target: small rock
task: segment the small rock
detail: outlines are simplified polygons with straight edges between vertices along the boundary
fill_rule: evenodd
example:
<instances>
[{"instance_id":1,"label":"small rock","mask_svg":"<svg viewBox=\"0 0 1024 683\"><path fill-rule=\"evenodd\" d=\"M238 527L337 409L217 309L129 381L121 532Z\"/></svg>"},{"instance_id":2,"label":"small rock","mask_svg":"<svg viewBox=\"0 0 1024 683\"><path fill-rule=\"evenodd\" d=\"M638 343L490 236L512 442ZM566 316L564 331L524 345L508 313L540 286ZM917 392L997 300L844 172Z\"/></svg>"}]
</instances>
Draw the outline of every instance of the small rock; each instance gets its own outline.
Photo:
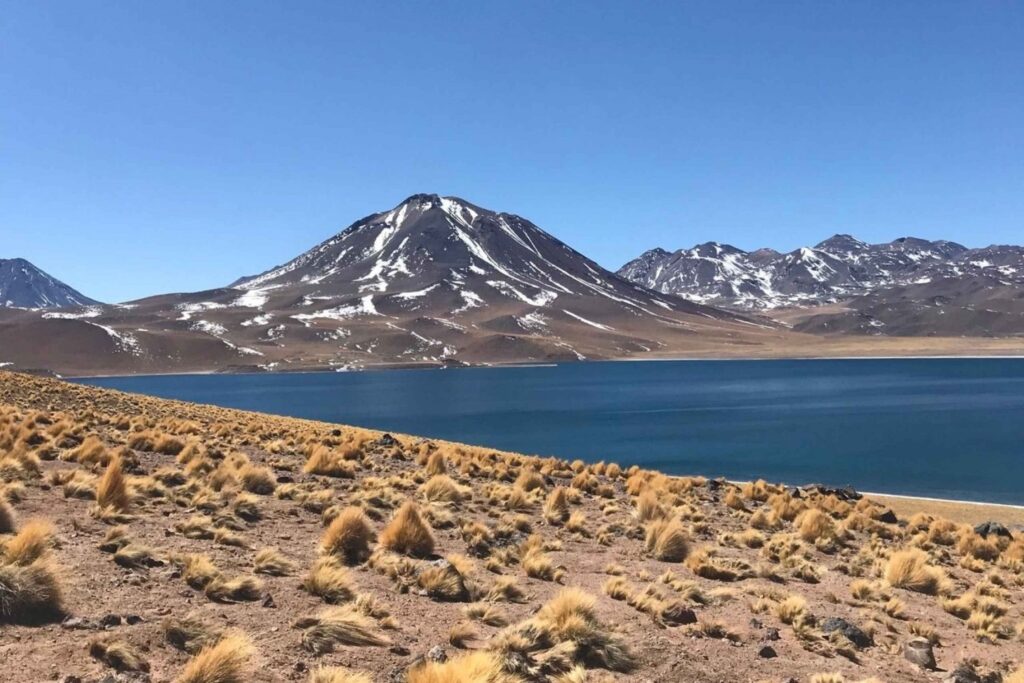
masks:
<instances>
[{"instance_id":1,"label":"small rock","mask_svg":"<svg viewBox=\"0 0 1024 683\"><path fill-rule=\"evenodd\" d=\"M406 656L410 654L410 651L406 647L399 645L393 645L388 649L392 653L401 656Z\"/></svg>"},{"instance_id":2,"label":"small rock","mask_svg":"<svg viewBox=\"0 0 1024 683\"><path fill-rule=\"evenodd\" d=\"M915 638L904 644L903 654L905 659L925 669L935 669L936 663L931 642L923 638Z\"/></svg>"},{"instance_id":3,"label":"small rock","mask_svg":"<svg viewBox=\"0 0 1024 683\"><path fill-rule=\"evenodd\" d=\"M770 627L766 629L764 638L769 641L779 641L780 637L779 629L774 627Z\"/></svg>"},{"instance_id":4,"label":"small rock","mask_svg":"<svg viewBox=\"0 0 1024 683\"><path fill-rule=\"evenodd\" d=\"M273 596L269 593L267 593L262 602L262 606L265 608L276 608L276 604L274 601Z\"/></svg>"},{"instance_id":5,"label":"small rock","mask_svg":"<svg viewBox=\"0 0 1024 683\"><path fill-rule=\"evenodd\" d=\"M81 677L74 675L67 675L60 679L60 683L83 683Z\"/></svg>"},{"instance_id":6,"label":"small rock","mask_svg":"<svg viewBox=\"0 0 1024 683\"><path fill-rule=\"evenodd\" d=\"M387 447L398 445L398 441L394 437L388 433L386 433L380 437L379 442L382 446L389 446Z\"/></svg>"},{"instance_id":7,"label":"small rock","mask_svg":"<svg viewBox=\"0 0 1024 683\"><path fill-rule=\"evenodd\" d=\"M993 535L1008 538L1012 538L1012 534L1008 528L1002 524L994 521L986 521L975 526L973 530L984 538Z\"/></svg>"},{"instance_id":8,"label":"small rock","mask_svg":"<svg viewBox=\"0 0 1024 683\"><path fill-rule=\"evenodd\" d=\"M304 672L307 668L306 664L301 661L297 661L294 666L294 670L300 673Z\"/></svg>"},{"instance_id":9,"label":"small rock","mask_svg":"<svg viewBox=\"0 0 1024 683\"><path fill-rule=\"evenodd\" d=\"M135 625L140 623L144 620L141 616L135 615L126 615L123 620L129 625Z\"/></svg>"},{"instance_id":10,"label":"small rock","mask_svg":"<svg viewBox=\"0 0 1024 683\"><path fill-rule=\"evenodd\" d=\"M104 628L110 628L121 625L122 621L119 615L112 614L108 614L103 616L100 620L100 626Z\"/></svg>"},{"instance_id":11,"label":"small rock","mask_svg":"<svg viewBox=\"0 0 1024 683\"><path fill-rule=\"evenodd\" d=\"M777 657L777 653L773 647L766 645L759 649L757 653L758 657L768 659Z\"/></svg>"},{"instance_id":12,"label":"small rock","mask_svg":"<svg viewBox=\"0 0 1024 683\"><path fill-rule=\"evenodd\" d=\"M92 624L86 619L79 617L67 617L61 624L62 628L73 630L85 630L93 628Z\"/></svg>"},{"instance_id":13,"label":"small rock","mask_svg":"<svg viewBox=\"0 0 1024 683\"><path fill-rule=\"evenodd\" d=\"M877 517L877 521L888 524L895 524L899 521L896 515L891 509L887 509L881 514Z\"/></svg>"},{"instance_id":14,"label":"small rock","mask_svg":"<svg viewBox=\"0 0 1024 683\"><path fill-rule=\"evenodd\" d=\"M832 617L825 620L821 627L822 632L827 633L838 632L860 649L872 646L873 642L871 637L860 628L844 619L836 617Z\"/></svg>"},{"instance_id":15,"label":"small rock","mask_svg":"<svg viewBox=\"0 0 1024 683\"><path fill-rule=\"evenodd\" d=\"M439 663L447 662L448 658L446 651L442 646L438 645L431 648L426 654L426 659L432 662Z\"/></svg>"},{"instance_id":16,"label":"small rock","mask_svg":"<svg viewBox=\"0 0 1024 683\"><path fill-rule=\"evenodd\" d=\"M750 629L759 630L763 628L763 623L759 620L755 618L751 618L749 622Z\"/></svg>"},{"instance_id":17,"label":"small rock","mask_svg":"<svg viewBox=\"0 0 1024 683\"><path fill-rule=\"evenodd\" d=\"M683 625L692 624L697 622L697 617L694 611L677 603L673 603L666 607L661 612L661 618L666 622L673 625Z\"/></svg>"},{"instance_id":18,"label":"small rock","mask_svg":"<svg viewBox=\"0 0 1024 683\"><path fill-rule=\"evenodd\" d=\"M972 664L968 662L962 662L952 671L951 675L944 679L942 683L982 683L982 680L975 670Z\"/></svg>"}]
</instances>

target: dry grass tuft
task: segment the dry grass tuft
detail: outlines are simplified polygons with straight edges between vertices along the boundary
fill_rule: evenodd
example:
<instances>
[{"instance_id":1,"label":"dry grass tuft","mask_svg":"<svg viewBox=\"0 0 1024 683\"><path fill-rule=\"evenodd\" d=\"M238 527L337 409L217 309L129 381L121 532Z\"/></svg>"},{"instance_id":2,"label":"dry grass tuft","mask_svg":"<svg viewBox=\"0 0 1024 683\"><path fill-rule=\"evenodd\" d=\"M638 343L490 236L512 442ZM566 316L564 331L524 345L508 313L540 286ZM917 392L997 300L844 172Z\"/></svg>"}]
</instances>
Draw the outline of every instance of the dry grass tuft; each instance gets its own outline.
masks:
<instances>
[{"instance_id":1,"label":"dry grass tuft","mask_svg":"<svg viewBox=\"0 0 1024 683\"><path fill-rule=\"evenodd\" d=\"M276 548L264 548L257 552L254 559L254 572L274 576L286 576L295 572L295 563L288 559Z\"/></svg>"},{"instance_id":2,"label":"dry grass tuft","mask_svg":"<svg viewBox=\"0 0 1024 683\"><path fill-rule=\"evenodd\" d=\"M309 676L308 683L372 683L372 679L369 675L359 672L352 672L346 669L339 667L320 667L311 671Z\"/></svg>"},{"instance_id":3,"label":"dry grass tuft","mask_svg":"<svg viewBox=\"0 0 1024 683\"><path fill-rule=\"evenodd\" d=\"M359 507L348 507L340 512L331 523L325 532L321 542L321 548L322 552L337 556L350 565L361 563L369 557L370 549L370 544L373 539L373 534L369 520Z\"/></svg>"},{"instance_id":4,"label":"dry grass tuft","mask_svg":"<svg viewBox=\"0 0 1024 683\"><path fill-rule=\"evenodd\" d=\"M302 643L304 648L318 655L333 651L336 645L365 646L382 646L390 644L390 640L378 631L371 620L350 606L327 608L316 617L300 619L295 625L303 630Z\"/></svg>"},{"instance_id":5,"label":"dry grass tuft","mask_svg":"<svg viewBox=\"0 0 1024 683\"><path fill-rule=\"evenodd\" d=\"M545 501L543 508L543 515L546 521L553 525L558 525L566 522L569 517L569 507L567 495L567 490L562 486L557 486L550 492Z\"/></svg>"},{"instance_id":6,"label":"dry grass tuft","mask_svg":"<svg viewBox=\"0 0 1024 683\"><path fill-rule=\"evenodd\" d=\"M29 565L42 557L48 552L52 539L54 528L50 522L36 519L28 521L16 535L6 543L3 549L3 561L10 564L23 565Z\"/></svg>"},{"instance_id":7,"label":"dry grass tuft","mask_svg":"<svg viewBox=\"0 0 1024 683\"><path fill-rule=\"evenodd\" d=\"M931 595L937 594L943 590L947 582L947 578L942 570L927 564L927 554L915 548L894 552L890 557L885 567L884 573L886 581L892 586Z\"/></svg>"},{"instance_id":8,"label":"dry grass tuft","mask_svg":"<svg viewBox=\"0 0 1024 683\"><path fill-rule=\"evenodd\" d=\"M255 649L249 637L240 633L231 633L221 638L215 645L202 649L194 658L189 661L176 683L246 683L249 679L249 661L255 654Z\"/></svg>"},{"instance_id":9,"label":"dry grass tuft","mask_svg":"<svg viewBox=\"0 0 1024 683\"><path fill-rule=\"evenodd\" d=\"M187 617L182 619L174 618L169 618L162 624L165 640L171 645L177 649L194 655L204 648L214 645L219 637L219 633L209 627L201 621L192 617Z\"/></svg>"},{"instance_id":10,"label":"dry grass tuft","mask_svg":"<svg viewBox=\"0 0 1024 683\"><path fill-rule=\"evenodd\" d=\"M97 506L101 509L108 509L120 512L127 512L130 506L130 496L128 492L126 479L123 471L121 459L116 457L111 459L97 486L96 493Z\"/></svg>"},{"instance_id":11,"label":"dry grass tuft","mask_svg":"<svg viewBox=\"0 0 1024 683\"><path fill-rule=\"evenodd\" d=\"M686 559L690 549L687 531L679 520L675 519L670 521L662 520L655 520L648 525L646 533L646 550L654 557L659 560L671 562L681 562Z\"/></svg>"},{"instance_id":12,"label":"dry grass tuft","mask_svg":"<svg viewBox=\"0 0 1024 683\"><path fill-rule=\"evenodd\" d=\"M89 650L90 656L119 671L149 671L150 667L143 654L135 647L126 641L113 636L94 638L89 644Z\"/></svg>"},{"instance_id":13,"label":"dry grass tuft","mask_svg":"<svg viewBox=\"0 0 1024 683\"><path fill-rule=\"evenodd\" d=\"M437 474L432 477L424 484L420 487L420 491L426 500L433 502L458 502L470 497L470 494L468 490L460 486L450 477L444 474Z\"/></svg>"},{"instance_id":14,"label":"dry grass tuft","mask_svg":"<svg viewBox=\"0 0 1024 683\"><path fill-rule=\"evenodd\" d=\"M332 556L326 556L317 560L301 584L302 588L311 594L319 597L329 604L336 604L351 601L355 596L355 588L349 571L339 563L337 559Z\"/></svg>"},{"instance_id":15,"label":"dry grass tuft","mask_svg":"<svg viewBox=\"0 0 1024 683\"><path fill-rule=\"evenodd\" d=\"M433 551L435 543L431 530L424 521L416 504L411 501L406 501L399 509L391 521L381 532L378 540L383 547L396 552L416 557L425 557L430 555Z\"/></svg>"},{"instance_id":16,"label":"dry grass tuft","mask_svg":"<svg viewBox=\"0 0 1024 683\"><path fill-rule=\"evenodd\" d=\"M28 564L0 564L0 623L37 624L54 620L63 615L63 596L57 570L48 558L40 558Z\"/></svg>"},{"instance_id":17,"label":"dry grass tuft","mask_svg":"<svg viewBox=\"0 0 1024 683\"><path fill-rule=\"evenodd\" d=\"M254 576L243 576L232 579L225 579L220 575L208 583L204 591L205 595L213 601L226 603L259 600L263 593L263 583Z\"/></svg>"},{"instance_id":18,"label":"dry grass tuft","mask_svg":"<svg viewBox=\"0 0 1024 683\"><path fill-rule=\"evenodd\" d=\"M0 496L0 534L8 534L13 533L16 529L16 517L13 509L5 497Z\"/></svg>"}]
</instances>

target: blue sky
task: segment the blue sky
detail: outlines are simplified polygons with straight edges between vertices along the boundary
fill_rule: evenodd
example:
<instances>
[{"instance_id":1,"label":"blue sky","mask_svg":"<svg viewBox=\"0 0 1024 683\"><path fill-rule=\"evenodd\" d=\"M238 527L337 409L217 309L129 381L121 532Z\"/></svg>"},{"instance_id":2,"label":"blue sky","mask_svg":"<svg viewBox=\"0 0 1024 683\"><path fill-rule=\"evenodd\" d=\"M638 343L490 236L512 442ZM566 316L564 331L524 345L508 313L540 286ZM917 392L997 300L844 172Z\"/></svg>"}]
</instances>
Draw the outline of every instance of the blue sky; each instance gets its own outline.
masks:
<instances>
[{"instance_id":1,"label":"blue sky","mask_svg":"<svg viewBox=\"0 0 1024 683\"><path fill-rule=\"evenodd\" d=\"M877 242L908 234L954 239L975 246L1024 240L1024 4L1009 2L727 2L328 2L5 1L0 23L0 256L23 256L93 297L115 302L157 293L215 287L286 260L360 218L420 191L458 195L489 208L520 213L611 269L651 246L675 248L709 240L790 249L843 231Z\"/></svg>"}]
</instances>

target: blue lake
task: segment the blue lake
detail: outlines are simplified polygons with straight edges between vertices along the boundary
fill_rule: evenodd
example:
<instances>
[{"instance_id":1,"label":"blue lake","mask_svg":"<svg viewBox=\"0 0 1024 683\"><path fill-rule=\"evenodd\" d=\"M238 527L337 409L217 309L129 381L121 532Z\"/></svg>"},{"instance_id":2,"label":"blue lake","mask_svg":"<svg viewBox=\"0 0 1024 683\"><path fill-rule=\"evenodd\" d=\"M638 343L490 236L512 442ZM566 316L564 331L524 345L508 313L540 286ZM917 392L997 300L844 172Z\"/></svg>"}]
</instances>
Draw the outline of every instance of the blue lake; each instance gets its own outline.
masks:
<instances>
[{"instance_id":1,"label":"blue lake","mask_svg":"<svg viewBox=\"0 0 1024 683\"><path fill-rule=\"evenodd\" d=\"M188 401L364 426L570 459L613 460L674 473L802 483L821 482L877 492L1024 504L1024 359L881 359L857 360L599 362L537 367L407 370L343 373L161 376L82 379L84 383Z\"/></svg>"}]
</instances>

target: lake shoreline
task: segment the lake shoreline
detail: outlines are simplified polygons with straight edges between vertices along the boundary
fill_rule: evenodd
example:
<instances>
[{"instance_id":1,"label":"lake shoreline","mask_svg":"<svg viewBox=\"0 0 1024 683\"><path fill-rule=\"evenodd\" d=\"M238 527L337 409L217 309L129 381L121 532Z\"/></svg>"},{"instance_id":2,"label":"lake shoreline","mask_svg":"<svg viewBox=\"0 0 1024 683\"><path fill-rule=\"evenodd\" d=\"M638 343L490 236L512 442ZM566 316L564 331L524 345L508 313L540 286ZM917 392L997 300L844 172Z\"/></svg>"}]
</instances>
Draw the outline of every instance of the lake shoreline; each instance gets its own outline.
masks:
<instances>
[{"instance_id":1,"label":"lake shoreline","mask_svg":"<svg viewBox=\"0 0 1024 683\"><path fill-rule=\"evenodd\" d=\"M401 370L463 370L541 368L581 364L663 362L730 362L815 361L928 360L1024 360L1024 349L1020 354L930 355L860 355L840 356L818 355L794 356L749 356L739 357L719 356L627 357L578 361L483 363L458 366L437 364L380 364L361 368L331 369L327 366L307 369L227 372L212 370L83 375L60 375L59 379L71 381L97 379L109 379L188 376L266 376L379 372ZM12 372L20 372L16 369L7 368Z\"/></svg>"}]
</instances>

